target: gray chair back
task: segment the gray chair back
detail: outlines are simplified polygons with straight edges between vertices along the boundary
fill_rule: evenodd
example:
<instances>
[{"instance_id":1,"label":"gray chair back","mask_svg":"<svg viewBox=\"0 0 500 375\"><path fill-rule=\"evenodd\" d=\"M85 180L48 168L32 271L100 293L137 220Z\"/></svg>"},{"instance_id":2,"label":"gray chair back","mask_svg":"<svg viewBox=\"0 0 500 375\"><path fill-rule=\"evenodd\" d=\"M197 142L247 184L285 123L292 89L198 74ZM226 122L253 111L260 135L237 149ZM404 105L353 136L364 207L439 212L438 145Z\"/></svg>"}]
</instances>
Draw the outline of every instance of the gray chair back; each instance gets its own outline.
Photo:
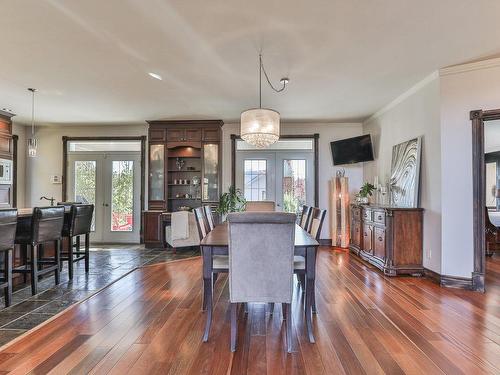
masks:
<instances>
[{"instance_id":1,"label":"gray chair back","mask_svg":"<svg viewBox=\"0 0 500 375\"><path fill-rule=\"evenodd\" d=\"M326 215L326 211L315 207L311 209L311 212L309 217L308 228L307 230L309 234L317 240L319 240L319 238L321 233L322 227Z\"/></svg>"},{"instance_id":2,"label":"gray chair back","mask_svg":"<svg viewBox=\"0 0 500 375\"><path fill-rule=\"evenodd\" d=\"M17 220L17 209L2 209L0 212L0 250L6 250L14 248L14 243L16 234Z\"/></svg>"},{"instance_id":3,"label":"gray chair back","mask_svg":"<svg viewBox=\"0 0 500 375\"><path fill-rule=\"evenodd\" d=\"M45 242L60 240L62 236L62 232L64 220L64 214L65 210L64 206L52 206L50 207L34 207L33 213L31 231L31 240L32 244L37 244Z\"/></svg>"},{"instance_id":4,"label":"gray chair back","mask_svg":"<svg viewBox=\"0 0 500 375\"><path fill-rule=\"evenodd\" d=\"M204 211L208 226L208 230L211 231L213 230L215 226L215 222L213 216L212 210L210 206L209 205L205 205L207 206L204 206Z\"/></svg>"},{"instance_id":5,"label":"gray chair back","mask_svg":"<svg viewBox=\"0 0 500 375\"><path fill-rule=\"evenodd\" d=\"M309 220L311 212L311 207L304 205L302 209L301 219L300 220L300 224L301 228L305 229L305 231L308 227Z\"/></svg>"},{"instance_id":6,"label":"gray chair back","mask_svg":"<svg viewBox=\"0 0 500 375\"><path fill-rule=\"evenodd\" d=\"M230 213L227 218L229 225L229 271L230 299L231 303L249 302L278 303L291 303L293 290L293 264L296 215L291 213L273 212L252 212L250 213Z\"/></svg>"}]
</instances>

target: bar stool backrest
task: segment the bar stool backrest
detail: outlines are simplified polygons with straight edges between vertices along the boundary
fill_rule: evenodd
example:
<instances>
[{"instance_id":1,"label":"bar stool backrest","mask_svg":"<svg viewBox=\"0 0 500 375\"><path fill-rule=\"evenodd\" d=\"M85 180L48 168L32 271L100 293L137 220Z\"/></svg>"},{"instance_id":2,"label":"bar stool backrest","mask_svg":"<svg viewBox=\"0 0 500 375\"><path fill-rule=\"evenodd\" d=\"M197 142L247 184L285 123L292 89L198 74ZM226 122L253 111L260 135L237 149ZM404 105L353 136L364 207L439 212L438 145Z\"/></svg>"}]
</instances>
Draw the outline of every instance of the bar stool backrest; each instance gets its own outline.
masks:
<instances>
[{"instance_id":1,"label":"bar stool backrest","mask_svg":"<svg viewBox=\"0 0 500 375\"><path fill-rule=\"evenodd\" d=\"M17 209L2 209L0 212L0 250L6 250L14 248L14 244L16 232L17 222Z\"/></svg>"},{"instance_id":2,"label":"bar stool backrest","mask_svg":"<svg viewBox=\"0 0 500 375\"><path fill-rule=\"evenodd\" d=\"M58 202L57 205L60 206L71 206L77 204L82 204L82 202L70 202L66 201L68 202Z\"/></svg>"},{"instance_id":3,"label":"bar stool backrest","mask_svg":"<svg viewBox=\"0 0 500 375\"><path fill-rule=\"evenodd\" d=\"M94 204L76 204L71 206L70 217L71 215L71 236L75 236L90 233L91 229L94 208Z\"/></svg>"},{"instance_id":4,"label":"bar stool backrest","mask_svg":"<svg viewBox=\"0 0 500 375\"><path fill-rule=\"evenodd\" d=\"M49 207L35 207L33 211L31 231L31 240L32 244L37 244L45 242L60 240L61 238L64 220L64 216L65 208L62 206L53 206Z\"/></svg>"},{"instance_id":5,"label":"bar stool backrest","mask_svg":"<svg viewBox=\"0 0 500 375\"><path fill-rule=\"evenodd\" d=\"M205 205L204 208L205 218L206 216L209 231L211 231L213 230L215 226L215 222L213 216L212 210L210 206L209 205Z\"/></svg>"}]
</instances>

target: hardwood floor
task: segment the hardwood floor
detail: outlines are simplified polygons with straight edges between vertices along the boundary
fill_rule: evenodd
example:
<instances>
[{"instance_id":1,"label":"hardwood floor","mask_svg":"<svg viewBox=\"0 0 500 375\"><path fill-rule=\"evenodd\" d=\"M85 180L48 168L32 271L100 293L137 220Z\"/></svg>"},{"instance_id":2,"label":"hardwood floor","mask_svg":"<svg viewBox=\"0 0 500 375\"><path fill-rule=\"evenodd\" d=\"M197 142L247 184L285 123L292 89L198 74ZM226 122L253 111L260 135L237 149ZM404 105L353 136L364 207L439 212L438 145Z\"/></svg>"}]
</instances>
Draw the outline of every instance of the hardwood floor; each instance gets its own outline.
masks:
<instances>
[{"instance_id":1,"label":"hardwood floor","mask_svg":"<svg viewBox=\"0 0 500 375\"><path fill-rule=\"evenodd\" d=\"M227 277L221 275L216 285L214 318L209 343L201 343L205 315L201 310L201 262L199 258L149 266L131 273L89 299L69 309L48 323L0 350L0 374L50 373L141 374L332 374L390 373L461 374L500 373L500 292L492 274L487 294L442 288L426 279L410 278L388 278L343 251L322 247L318 259L317 306L319 311L314 320L317 344L309 344L305 332L300 289L296 289L293 307L294 353L286 354L285 329L279 306L272 316L263 304L250 305L248 316L240 312L238 346L237 353L229 352L229 321ZM487 267L498 273L499 265L496 257Z\"/></svg>"}]
</instances>

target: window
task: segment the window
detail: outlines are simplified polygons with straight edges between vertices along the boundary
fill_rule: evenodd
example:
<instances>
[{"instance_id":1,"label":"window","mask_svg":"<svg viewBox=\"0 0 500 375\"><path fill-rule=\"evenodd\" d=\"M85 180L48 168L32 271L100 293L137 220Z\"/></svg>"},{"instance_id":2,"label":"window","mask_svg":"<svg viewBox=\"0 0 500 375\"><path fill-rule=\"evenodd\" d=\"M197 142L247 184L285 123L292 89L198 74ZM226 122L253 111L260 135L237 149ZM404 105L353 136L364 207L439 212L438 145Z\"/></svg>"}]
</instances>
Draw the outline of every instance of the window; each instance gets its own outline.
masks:
<instances>
[{"instance_id":1,"label":"window","mask_svg":"<svg viewBox=\"0 0 500 375\"><path fill-rule=\"evenodd\" d=\"M261 201L266 200L267 192L267 160L248 159L244 161L244 196L247 201Z\"/></svg>"},{"instance_id":2,"label":"window","mask_svg":"<svg viewBox=\"0 0 500 375\"><path fill-rule=\"evenodd\" d=\"M306 160L295 160L285 159L283 162L283 182L282 180L283 188L283 208L285 212L290 212L300 214L302 207L306 202Z\"/></svg>"},{"instance_id":3,"label":"window","mask_svg":"<svg viewBox=\"0 0 500 375\"><path fill-rule=\"evenodd\" d=\"M80 202L84 204L95 204L96 184L96 161L75 161L74 168L75 173L74 178L74 195L73 200L76 202ZM91 227L91 231L95 231L95 216L93 216Z\"/></svg>"},{"instance_id":4,"label":"window","mask_svg":"<svg viewBox=\"0 0 500 375\"><path fill-rule=\"evenodd\" d=\"M112 193L111 197L112 201L111 224L111 231L123 232L124 231L133 231L133 182L134 178L133 173L133 161L112 161Z\"/></svg>"}]
</instances>

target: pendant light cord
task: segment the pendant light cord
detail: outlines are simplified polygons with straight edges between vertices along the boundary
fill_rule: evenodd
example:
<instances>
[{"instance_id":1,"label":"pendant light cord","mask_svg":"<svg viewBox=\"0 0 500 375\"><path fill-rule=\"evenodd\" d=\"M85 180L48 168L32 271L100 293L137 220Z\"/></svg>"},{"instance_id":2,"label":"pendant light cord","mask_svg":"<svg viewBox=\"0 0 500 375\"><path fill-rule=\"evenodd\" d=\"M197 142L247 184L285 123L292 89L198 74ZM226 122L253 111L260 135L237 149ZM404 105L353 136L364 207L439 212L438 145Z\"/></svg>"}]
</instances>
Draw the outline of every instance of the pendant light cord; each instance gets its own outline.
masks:
<instances>
[{"instance_id":1,"label":"pendant light cord","mask_svg":"<svg viewBox=\"0 0 500 375\"><path fill-rule=\"evenodd\" d=\"M259 55L259 62L260 66L259 73L259 108L262 108L262 104L261 106L262 100L262 72L263 72L268 84L274 91L278 93L284 91L288 82L288 78L282 78L280 81L283 87L279 88L275 88L271 82L271 81L265 69L262 59L262 55L260 53Z\"/></svg>"},{"instance_id":2,"label":"pendant light cord","mask_svg":"<svg viewBox=\"0 0 500 375\"><path fill-rule=\"evenodd\" d=\"M35 123L34 119L35 113L35 93L36 89L32 88L27 89L32 92L32 128L32 137L34 137L34 129Z\"/></svg>"}]
</instances>

